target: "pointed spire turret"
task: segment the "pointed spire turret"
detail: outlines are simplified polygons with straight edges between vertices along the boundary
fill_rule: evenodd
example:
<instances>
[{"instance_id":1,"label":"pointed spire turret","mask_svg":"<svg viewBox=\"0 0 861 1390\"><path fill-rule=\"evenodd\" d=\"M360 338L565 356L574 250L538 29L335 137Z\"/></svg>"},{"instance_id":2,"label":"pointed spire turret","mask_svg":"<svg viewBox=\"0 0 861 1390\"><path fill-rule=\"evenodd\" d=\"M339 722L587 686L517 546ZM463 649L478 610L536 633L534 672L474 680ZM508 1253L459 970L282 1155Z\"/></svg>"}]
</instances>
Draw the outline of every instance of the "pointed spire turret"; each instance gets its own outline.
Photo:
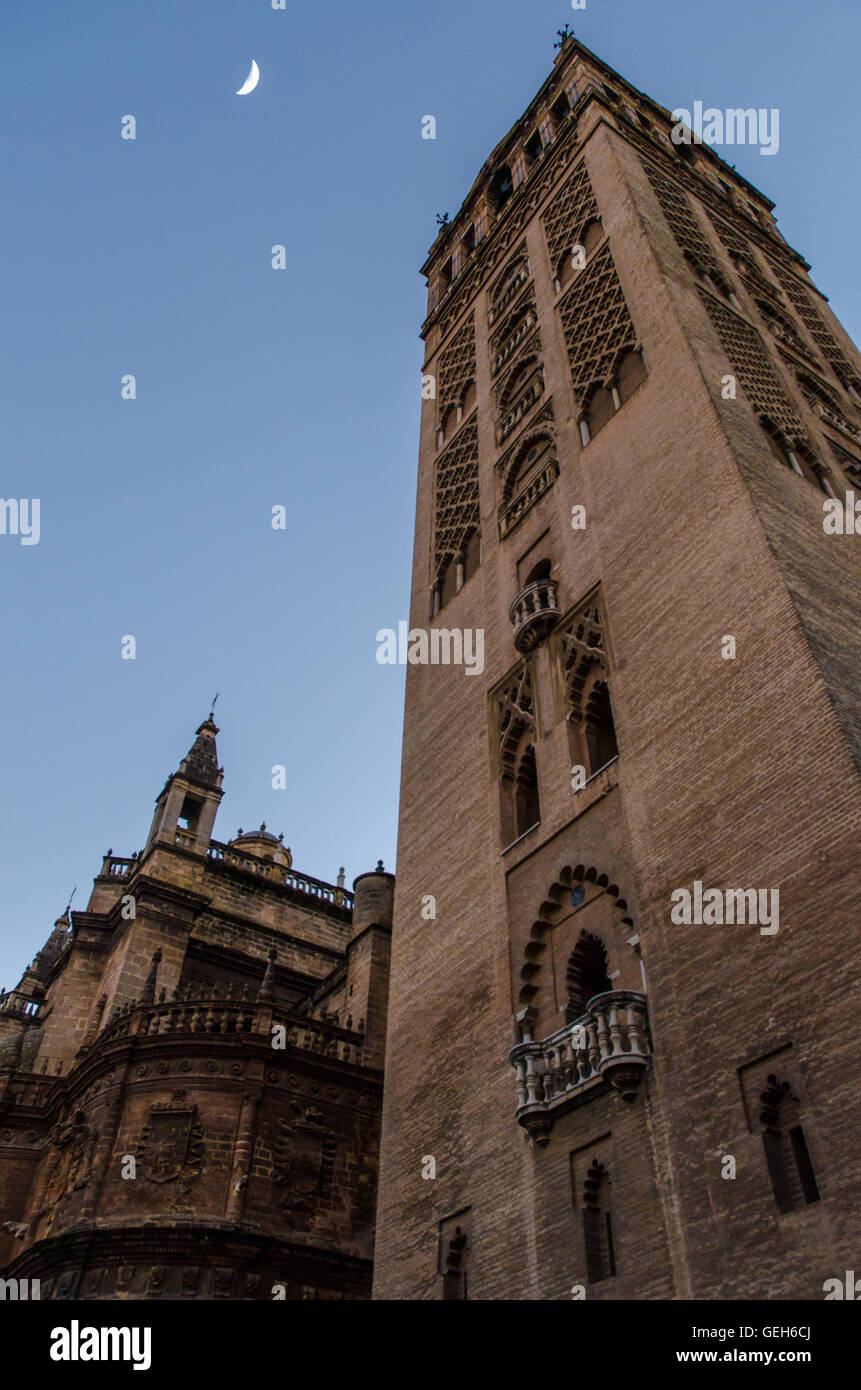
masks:
<instances>
[{"instance_id":1,"label":"pointed spire turret","mask_svg":"<svg viewBox=\"0 0 861 1390\"><path fill-rule=\"evenodd\" d=\"M195 742L180 765L179 772L200 785L216 789L221 788L222 772L218 765L216 742L216 737L219 731L210 713L197 729Z\"/></svg>"},{"instance_id":2,"label":"pointed spire turret","mask_svg":"<svg viewBox=\"0 0 861 1390\"><path fill-rule=\"evenodd\" d=\"M268 953L268 963L257 996L257 1003L273 1002L274 998L275 964L277 953L273 948Z\"/></svg>"},{"instance_id":3,"label":"pointed spire turret","mask_svg":"<svg viewBox=\"0 0 861 1390\"><path fill-rule=\"evenodd\" d=\"M216 813L222 794L223 769L218 764L216 737L219 731L210 712L198 727L194 743L176 771L168 779L159 795L147 845L147 851L156 843L174 845L192 853L205 854L209 844Z\"/></svg>"},{"instance_id":4,"label":"pointed spire turret","mask_svg":"<svg viewBox=\"0 0 861 1390\"><path fill-rule=\"evenodd\" d=\"M162 952L159 947L151 957L151 967L143 987L141 998L142 1002L147 1003L154 1003L157 983L158 971L158 967L162 959Z\"/></svg>"},{"instance_id":5,"label":"pointed spire turret","mask_svg":"<svg viewBox=\"0 0 861 1390\"><path fill-rule=\"evenodd\" d=\"M34 959L29 971L41 982L47 980L50 971L65 947L71 926L69 906L66 906L61 916L56 919L51 933L43 946Z\"/></svg>"}]
</instances>

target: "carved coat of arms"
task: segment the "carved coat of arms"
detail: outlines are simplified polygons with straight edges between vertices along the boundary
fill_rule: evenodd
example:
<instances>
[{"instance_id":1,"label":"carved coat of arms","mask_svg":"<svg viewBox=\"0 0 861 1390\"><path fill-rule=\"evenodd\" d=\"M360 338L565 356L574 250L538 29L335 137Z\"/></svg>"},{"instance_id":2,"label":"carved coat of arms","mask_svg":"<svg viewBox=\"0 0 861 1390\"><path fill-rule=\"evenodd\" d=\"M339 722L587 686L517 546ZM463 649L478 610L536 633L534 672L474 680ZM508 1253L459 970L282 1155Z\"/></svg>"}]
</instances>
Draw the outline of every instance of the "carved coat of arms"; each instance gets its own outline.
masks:
<instances>
[{"instance_id":1,"label":"carved coat of arms","mask_svg":"<svg viewBox=\"0 0 861 1390\"><path fill-rule=\"evenodd\" d=\"M53 1228L60 1206L88 1184L90 1177L99 1134L86 1124L82 1115L78 1113L72 1121L58 1125L53 1134L54 1157L46 1189L43 1209L44 1219L44 1234Z\"/></svg>"},{"instance_id":2,"label":"carved coat of arms","mask_svg":"<svg viewBox=\"0 0 861 1390\"><path fill-rule=\"evenodd\" d=\"M164 1183L180 1178L187 1180L199 1176L204 1156L203 1126L197 1122L197 1107L186 1103L184 1092L175 1092L172 1102L153 1105L150 1109L149 1121L142 1133L136 1157L141 1164L144 1177L153 1182Z\"/></svg>"},{"instance_id":3,"label":"carved coat of arms","mask_svg":"<svg viewBox=\"0 0 861 1390\"><path fill-rule=\"evenodd\" d=\"M283 1189L279 1204L283 1210L311 1212L314 1207L313 1199L322 1195L328 1188L331 1180L336 1144L335 1134L324 1125L322 1114L312 1108L303 1108L293 1105L295 1120L282 1120L274 1149L274 1185Z\"/></svg>"}]
</instances>

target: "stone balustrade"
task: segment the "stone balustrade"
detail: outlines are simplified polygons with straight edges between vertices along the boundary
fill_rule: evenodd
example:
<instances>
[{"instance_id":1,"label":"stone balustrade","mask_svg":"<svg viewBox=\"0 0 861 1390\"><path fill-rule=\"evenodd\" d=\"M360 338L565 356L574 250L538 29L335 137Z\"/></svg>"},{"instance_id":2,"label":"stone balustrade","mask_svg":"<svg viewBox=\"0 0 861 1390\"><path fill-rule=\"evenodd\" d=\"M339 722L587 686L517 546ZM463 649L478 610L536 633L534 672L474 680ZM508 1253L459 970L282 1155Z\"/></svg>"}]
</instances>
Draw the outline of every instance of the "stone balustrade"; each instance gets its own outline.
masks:
<instances>
[{"instance_id":1,"label":"stone balustrade","mask_svg":"<svg viewBox=\"0 0 861 1390\"><path fill-rule=\"evenodd\" d=\"M516 1114L519 1123L540 1143L548 1142L554 1114L573 1105L589 1087L605 1079L627 1101L633 1101L650 1053L645 994L629 991L610 991L591 998L584 1014L547 1038L535 1041L526 1034L509 1055L516 1072Z\"/></svg>"},{"instance_id":2,"label":"stone balustrade","mask_svg":"<svg viewBox=\"0 0 861 1390\"><path fill-rule=\"evenodd\" d=\"M524 339L536 322L534 310L530 309L509 337L498 349L494 358L494 373L498 371L504 363L510 359L515 350Z\"/></svg>"},{"instance_id":3,"label":"stone balustrade","mask_svg":"<svg viewBox=\"0 0 861 1390\"><path fill-rule=\"evenodd\" d=\"M550 629L560 616L558 601L558 586L555 580L548 578L534 581L518 593L510 606L509 615L513 625L513 641L518 651L527 652L533 648Z\"/></svg>"},{"instance_id":4,"label":"stone balustrade","mask_svg":"<svg viewBox=\"0 0 861 1390\"><path fill-rule=\"evenodd\" d=\"M37 1020L44 1001L34 999L29 996L12 991L13 992L0 994L0 1012L9 1017Z\"/></svg>"},{"instance_id":5,"label":"stone balustrade","mask_svg":"<svg viewBox=\"0 0 861 1390\"><path fill-rule=\"evenodd\" d=\"M518 396L510 409L501 422L499 428L499 441L500 445L511 432L523 416L531 409L533 404L545 392L543 375L539 373L531 379L523 392Z\"/></svg>"},{"instance_id":6,"label":"stone balustrade","mask_svg":"<svg viewBox=\"0 0 861 1390\"><path fill-rule=\"evenodd\" d=\"M351 910L353 903L353 894L347 890L298 873L284 865L250 856L228 845L212 840L207 850L207 856L210 861L238 869L329 904ZM141 861L139 857L125 858L105 855L100 876L125 882ZM193 849L197 840L194 833L178 826L175 832L175 844L186 849Z\"/></svg>"},{"instance_id":7,"label":"stone balustrade","mask_svg":"<svg viewBox=\"0 0 861 1390\"><path fill-rule=\"evenodd\" d=\"M124 880L128 878L137 862L137 858L130 858L108 855L104 857L100 876L118 880Z\"/></svg>"},{"instance_id":8,"label":"stone balustrade","mask_svg":"<svg viewBox=\"0 0 861 1390\"><path fill-rule=\"evenodd\" d=\"M207 851L207 857L212 861L236 868L328 903L350 909L353 904L353 894L344 889L296 872L292 869L273 861L259 860L229 846L212 840Z\"/></svg>"},{"instance_id":9,"label":"stone balustrade","mask_svg":"<svg viewBox=\"0 0 861 1390\"><path fill-rule=\"evenodd\" d=\"M245 1035L264 1032L271 1038L275 1026L283 1027L283 1046L362 1066L364 1034L328 1020L307 1018L282 1008L244 997L232 998L210 994L194 998L186 993L172 1000L150 1004L133 1001L118 1009L99 1036L98 1042L133 1036L137 1038L195 1034L220 1035Z\"/></svg>"},{"instance_id":10,"label":"stone balustrade","mask_svg":"<svg viewBox=\"0 0 861 1390\"><path fill-rule=\"evenodd\" d=\"M851 425L846 418L817 399L813 399L810 403L813 410L821 418L857 443L861 441L861 432Z\"/></svg>"},{"instance_id":11,"label":"stone balustrade","mask_svg":"<svg viewBox=\"0 0 861 1390\"><path fill-rule=\"evenodd\" d=\"M534 504L554 483L559 473L559 466L557 460L550 460L540 470L524 487L520 489L501 512L499 520L500 538L504 538L518 523Z\"/></svg>"},{"instance_id":12,"label":"stone balustrade","mask_svg":"<svg viewBox=\"0 0 861 1390\"><path fill-rule=\"evenodd\" d=\"M527 267L523 265L518 271L499 299L491 308L488 313L488 324L492 325L506 309L529 278Z\"/></svg>"},{"instance_id":13,"label":"stone balustrade","mask_svg":"<svg viewBox=\"0 0 861 1390\"><path fill-rule=\"evenodd\" d=\"M22 1075L17 1072L11 1080L3 1099L5 1105L38 1109L47 1104L52 1090L58 1080L58 1075L43 1075L37 1076L32 1074Z\"/></svg>"}]
</instances>

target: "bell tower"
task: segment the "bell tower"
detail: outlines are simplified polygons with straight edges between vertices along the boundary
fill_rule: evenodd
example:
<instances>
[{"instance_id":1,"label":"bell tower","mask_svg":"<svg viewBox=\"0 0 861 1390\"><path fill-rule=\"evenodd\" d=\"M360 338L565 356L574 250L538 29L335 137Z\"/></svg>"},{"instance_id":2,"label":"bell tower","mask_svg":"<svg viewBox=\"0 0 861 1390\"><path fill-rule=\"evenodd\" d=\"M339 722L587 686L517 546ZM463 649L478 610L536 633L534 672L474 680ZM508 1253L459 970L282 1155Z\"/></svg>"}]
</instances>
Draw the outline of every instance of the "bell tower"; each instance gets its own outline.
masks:
<instances>
[{"instance_id":1,"label":"bell tower","mask_svg":"<svg viewBox=\"0 0 861 1390\"><path fill-rule=\"evenodd\" d=\"M194 744L175 772L169 777L158 797L145 851L162 844L178 844L199 854L205 854L210 841L217 811L222 797L223 770L218 765L216 739L218 731L211 714L197 729Z\"/></svg>"},{"instance_id":2,"label":"bell tower","mask_svg":"<svg viewBox=\"0 0 861 1390\"><path fill-rule=\"evenodd\" d=\"M861 366L857 352L775 223L771 202L703 143L688 143L669 113L571 37L563 37L550 76L484 165L458 214L442 225L424 267L429 289L423 391L410 626L446 637L484 632L485 669L417 662L408 666L374 1296L401 1299L610 1299L810 1299L856 1259L861 1240L861 1096L855 1083L860 1042L861 957L856 948L861 812L861 541L823 524L861 476Z\"/></svg>"}]
</instances>

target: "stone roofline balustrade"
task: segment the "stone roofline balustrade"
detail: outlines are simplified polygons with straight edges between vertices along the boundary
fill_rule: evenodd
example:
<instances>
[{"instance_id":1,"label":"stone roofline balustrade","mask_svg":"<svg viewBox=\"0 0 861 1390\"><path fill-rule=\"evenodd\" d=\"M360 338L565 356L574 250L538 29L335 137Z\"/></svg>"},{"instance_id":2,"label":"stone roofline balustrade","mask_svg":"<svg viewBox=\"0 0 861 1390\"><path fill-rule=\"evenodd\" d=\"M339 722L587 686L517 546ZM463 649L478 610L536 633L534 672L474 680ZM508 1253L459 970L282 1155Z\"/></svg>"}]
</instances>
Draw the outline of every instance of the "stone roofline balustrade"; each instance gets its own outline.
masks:
<instances>
[{"instance_id":1,"label":"stone roofline balustrade","mask_svg":"<svg viewBox=\"0 0 861 1390\"><path fill-rule=\"evenodd\" d=\"M364 1042L364 1029L355 1030L342 1027L332 1021L308 1018L280 1006L250 998L231 998L209 994L198 998L189 996L149 1003L133 1001L119 1009L100 1033L94 1043L126 1037L160 1037L168 1035L238 1035L263 1034L272 1039L274 1026L284 1026L284 1042L286 1047L361 1066Z\"/></svg>"},{"instance_id":2,"label":"stone roofline balustrade","mask_svg":"<svg viewBox=\"0 0 861 1390\"><path fill-rule=\"evenodd\" d=\"M296 873L292 868L288 868L273 861L259 860L231 847L212 840L207 851L207 859L237 868L335 906L353 909L353 894L344 889L309 876Z\"/></svg>"},{"instance_id":3,"label":"stone roofline balustrade","mask_svg":"<svg viewBox=\"0 0 861 1390\"><path fill-rule=\"evenodd\" d=\"M133 867L138 861L137 859L105 855L99 877L107 877L117 880L126 880L131 874Z\"/></svg>"},{"instance_id":4,"label":"stone roofline balustrade","mask_svg":"<svg viewBox=\"0 0 861 1390\"><path fill-rule=\"evenodd\" d=\"M534 1041L529 1034L531 1023L528 1009L523 1023L524 1037L508 1054L516 1073L516 1118L540 1145L548 1142L555 1114L575 1104L593 1084L605 1079L627 1102L633 1102L650 1053L645 994L632 991L610 991L591 998L583 1015L543 1040Z\"/></svg>"},{"instance_id":5,"label":"stone roofline balustrade","mask_svg":"<svg viewBox=\"0 0 861 1390\"><path fill-rule=\"evenodd\" d=\"M212 839L207 850L207 859L212 862L234 868L337 907L352 910L353 894L347 890L306 875L298 874L292 869L273 861L262 860ZM129 858L105 856L99 877L123 882L130 878L133 870L142 860L141 856ZM181 848L192 849L195 844L195 834L177 826L174 842Z\"/></svg>"},{"instance_id":6,"label":"stone roofline balustrade","mask_svg":"<svg viewBox=\"0 0 861 1390\"><path fill-rule=\"evenodd\" d=\"M0 1012L8 1017L14 1017L21 1020L29 1020L36 1021L45 1001L12 991L13 992L0 994Z\"/></svg>"},{"instance_id":7,"label":"stone roofline balustrade","mask_svg":"<svg viewBox=\"0 0 861 1390\"><path fill-rule=\"evenodd\" d=\"M510 607L509 616L513 626L513 638L515 647L521 652L529 652L550 629L561 615L558 603L558 583L550 577L529 583L517 594Z\"/></svg>"}]
</instances>

